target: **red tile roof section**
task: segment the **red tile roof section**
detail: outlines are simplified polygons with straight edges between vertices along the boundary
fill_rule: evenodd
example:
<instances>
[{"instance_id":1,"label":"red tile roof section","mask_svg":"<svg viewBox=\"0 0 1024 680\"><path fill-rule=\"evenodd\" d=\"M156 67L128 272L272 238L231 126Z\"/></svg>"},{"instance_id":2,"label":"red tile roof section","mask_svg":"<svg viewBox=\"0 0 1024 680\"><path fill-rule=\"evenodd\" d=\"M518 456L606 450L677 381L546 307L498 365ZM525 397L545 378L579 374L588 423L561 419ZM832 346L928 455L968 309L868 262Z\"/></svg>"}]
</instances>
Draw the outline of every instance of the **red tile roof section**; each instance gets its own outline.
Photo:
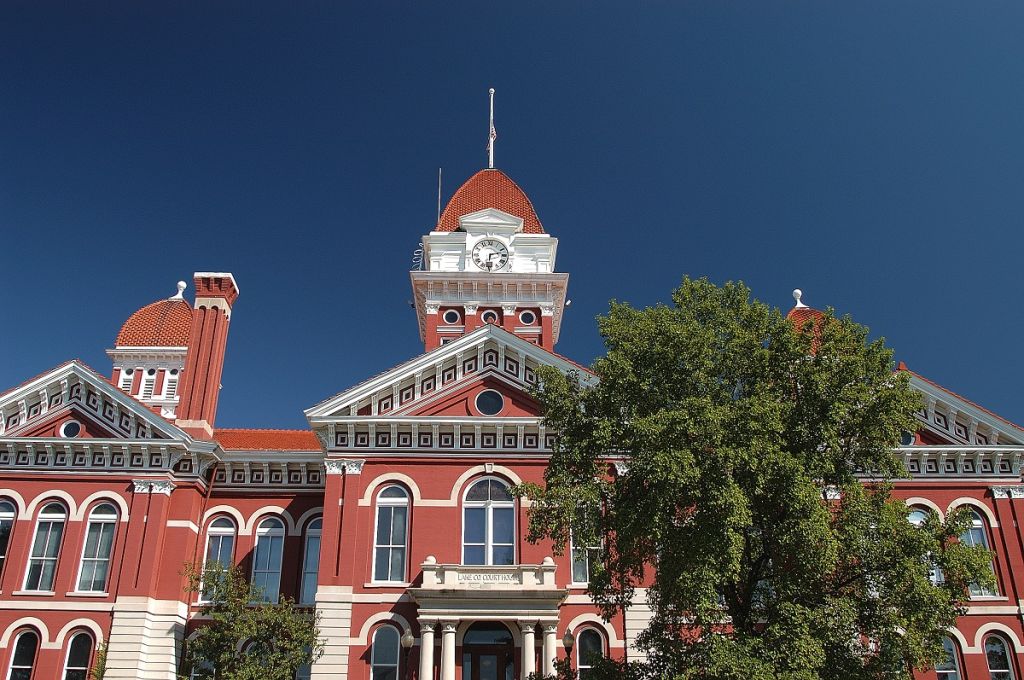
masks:
<instances>
[{"instance_id":1,"label":"red tile roof section","mask_svg":"<svg viewBox=\"0 0 1024 680\"><path fill-rule=\"evenodd\" d=\"M510 178L500 170L486 169L478 172L471 177L455 192L442 213L434 231L452 232L459 229L459 217L488 208L498 209L523 219L523 233L542 234L544 230L531 202L521 188Z\"/></svg>"},{"instance_id":2,"label":"red tile roof section","mask_svg":"<svg viewBox=\"0 0 1024 680\"><path fill-rule=\"evenodd\" d=\"M813 320L816 322L824 316L824 312L808 307L794 307L787 315L787 319L792 320L796 326L802 328L808 320Z\"/></svg>"},{"instance_id":3,"label":"red tile roof section","mask_svg":"<svg viewBox=\"0 0 1024 680\"><path fill-rule=\"evenodd\" d=\"M1017 424L1002 417L988 409L968 399L908 368L905 363L901 361L898 365L898 370L905 371L940 390L990 415L996 419L1018 430L1024 431L1024 427Z\"/></svg>"},{"instance_id":4,"label":"red tile roof section","mask_svg":"<svg viewBox=\"0 0 1024 680\"><path fill-rule=\"evenodd\" d=\"M320 443L312 430L257 429L215 429L213 438L226 450L300 451L321 451Z\"/></svg>"},{"instance_id":5,"label":"red tile roof section","mask_svg":"<svg viewBox=\"0 0 1024 680\"><path fill-rule=\"evenodd\" d=\"M183 347L188 345L190 335L192 318L192 307L187 301L179 299L166 299L149 304L132 314L122 327L114 344L119 347Z\"/></svg>"}]
</instances>

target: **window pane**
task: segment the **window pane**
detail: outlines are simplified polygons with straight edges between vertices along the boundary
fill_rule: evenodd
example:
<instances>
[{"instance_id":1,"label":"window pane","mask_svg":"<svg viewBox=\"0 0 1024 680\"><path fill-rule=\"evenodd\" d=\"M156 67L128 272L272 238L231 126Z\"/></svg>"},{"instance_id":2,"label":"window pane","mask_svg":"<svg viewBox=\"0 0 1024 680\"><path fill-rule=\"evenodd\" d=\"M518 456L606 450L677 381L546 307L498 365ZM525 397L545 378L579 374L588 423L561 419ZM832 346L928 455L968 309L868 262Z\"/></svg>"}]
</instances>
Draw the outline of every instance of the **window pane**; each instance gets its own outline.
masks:
<instances>
[{"instance_id":1,"label":"window pane","mask_svg":"<svg viewBox=\"0 0 1024 680\"><path fill-rule=\"evenodd\" d=\"M486 515L486 509L482 508L465 508L465 526L464 539L466 543L484 543L485 539Z\"/></svg>"},{"instance_id":2,"label":"window pane","mask_svg":"<svg viewBox=\"0 0 1024 680\"><path fill-rule=\"evenodd\" d=\"M474 546L467 545L464 549L464 556L463 563L466 565L481 565L485 564L484 555L484 546L480 545Z\"/></svg>"},{"instance_id":3,"label":"window pane","mask_svg":"<svg viewBox=\"0 0 1024 680\"><path fill-rule=\"evenodd\" d=\"M397 630L390 626L383 626L374 633L372 648L372 662L374 666L381 665L396 665L398 660L398 654L399 636Z\"/></svg>"},{"instance_id":4,"label":"window pane","mask_svg":"<svg viewBox=\"0 0 1024 680\"><path fill-rule=\"evenodd\" d=\"M488 498L488 480L485 480L478 482L471 487L466 496L466 501L486 501Z\"/></svg>"},{"instance_id":5,"label":"window pane","mask_svg":"<svg viewBox=\"0 0 1024 680\"><path fill-rule=\"evenodd\" d=\"M379 547L375 549L375 563L374 580L380 581L384 581L388 580L389 560L389 548L385 547Z\"/></svg>"},{"instance_id":6,"label":"window pane","mask_svg":"<svg viewBox=\"0 0 1024 680\"><path fill-rule=\"evenodd\" d=\"M393 509L393 516L391 534L391 543L394 545L405 545L406 520L407 507L397 507Z\"/></svg>"},{"instance_id":7,"label":"window pane","mask_svg":"<svg viewBox=\"0 0 1024 680\"><path fill-rule=\"evenodd\" d=\"M0 521L0 557L6 556L8 545L13 524L12 520L6 519Z\"/></svg>"},{"instance_id":8,"label":"window pane","mask_svg":"<svg viewBox=\"0 0 1024 680\"><path fill-rule=\"evenodd\" d=\"M493 565L512 565L514 562L514 549L510 546L495 546L493 549Z\"/></svg>"},{"instance_id":9,"label":"window pane","mask_svg":"<svg viewBox=\"0 0 1024 680\"><path fill-rule=\"evenodd\" d=\"M372 680L397 680L397 668L378 667L374 667L372 671Z\"/></svg>"},{"instance_id":10,"label":"window pane","mask_svg":"<svg viewBox=\"0 0 1024 680\"><path fill-rule=\"evenodd\" d=\"M91 654L92 640L90 636L86 634L79 634L74 637L70 646L68 661L68 667L74 667L83 668L88 666Z\"/></svg>"},{"instance_id":11,"label":"window pane","mask_svg":"<svg viewBox=\"0 0 1024 680\"><path fill-rule=\"evenodd\" d=\"M376 540L377 545L385 545L389 543L389 537L391 533L392 514L395 508L385 506L378 508Z\"/></svg>"},{"instance_id":12,"label":"window pane","mask_svg":"<svg viewBox=\"0 0 1024 680\"><path fill-rule=\"evenodd\" d=\"M490 480L490 499L493 501L504 501L511 502L513 499L508 487L498 480Z\"/></svg>"},{"instance_id":13,"label":"window pane","mask_svg":"<svg viewBox=\"0 0 1024 680\"><path fill-rule=\"evenodd\" d=\"M1010 668L1005 646L1002 640L995 636L991 636L986 639L985 648L986 655L990 671L1008 671Z\"/></svg>"},{"instance_id":14,"label":"window pane","mask_svg":"<svg viewBox=\"0 0 1024 680\"><path fill-rule=\"evenodd\" d=\"M380 498L401 499L407 498L407 495L405 491L402 487L394 486L390 486L383 490L380 495Z\"/></svg>"},{"instance_id":15,"label":"window pane","mask_svg":"<svg viewBox=\"0 0 1024 680\"><path fill-rule=\"evenodd\" d=\"M511 508L493 508L493 535L492 540L496 543L512 543L514 539L514 510Z\"/></svg>"},{"instance_id":16,"label":"window pane","mask_svg":"<svg viewBox=\"0 0 1024 680\"><path fill-rule=\"evenodd\" d=\"M589 659L592 655L596 655L600 656L602 652L602 641L599 633L591 629L587 629L580 633L578 641L581 659Z\"/></svg>"},{"instance_id":17,"label":"window pane","mask_svg":"<svg viewBox=\"0 0 1024 680\"><path fill-rule=\"evenodd\" d=\"M391 548L390 565L390 580L397 581L404 581L404 548Z\"/></svg>"},{"instance_id":18,"label":"window pane","mask_svg":"<svg viewBox=\"0 0 1024 680\"><path fill-rule=\"evenodd\" d=\"M35 656L38 643L38 636L33 631L27 631L19 635L13 658L13 665L31 667L34 663Z\"/></svg>"}]
</instances>

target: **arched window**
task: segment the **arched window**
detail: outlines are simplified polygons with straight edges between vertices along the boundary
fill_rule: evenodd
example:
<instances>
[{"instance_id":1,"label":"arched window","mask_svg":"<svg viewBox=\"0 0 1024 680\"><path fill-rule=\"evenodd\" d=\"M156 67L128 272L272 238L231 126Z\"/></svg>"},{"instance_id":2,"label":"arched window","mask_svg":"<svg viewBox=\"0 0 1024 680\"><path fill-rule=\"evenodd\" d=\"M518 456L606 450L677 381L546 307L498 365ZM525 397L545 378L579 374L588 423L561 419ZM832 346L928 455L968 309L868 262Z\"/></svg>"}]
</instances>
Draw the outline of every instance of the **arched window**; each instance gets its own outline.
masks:
<instances>
[{"instance_id":1,"label":"arched window","mask_svg":"<svg viewBox=\"0 0 1024 680\"><path fill-rule=\"evenodd\" d=\"M397 680L399 667L399 642L400 638L397 629L391 626L385 625L377 629L373 636L371 654L371 680Z\"/></svg>"},{"instance_id":2,"label":"arched window","mask_svg":"<svg viewBox=\"0 0 1024 680\"><path fill-rule=\"evenodd\" d=\"M263 520L257 527L255 553L253 562L252 583L256 593L255 597L267 602L277 602L279 598L280 583L284 536L284 524L279 518L270 517Z\"/></svg>"},{"instance_id":3,"label":"arched window","mask_svg":"<svg viewBox=\"0 0 1024 680\"><path fill-rule=\"evenodd\" d=\"M0 500L0 577L2 577L3 569L6 559L11 534L15 517L15 506L10 502L6 500Z\"/></svg>"},{"instance_id":4,"label":"arched window","mask_svg":"<svg viewBox=\"0 0 1024 680\"><path fill-rule=\"evenodd\" d=\"M1013 680L1014 676L1011 663L1006 644L1002 637L995 635L989 635L985 641L985 653L991 680Z\"/></svg>"},{"instance_id":5,"label":"arched window","mask_svg":"<svg viewBox=\"0 0 1024 680\"><path fill-rule=\"evenodd\" d=\"M31 550L24 589L28 591L52 591L67 514L64 506L59 503L53 502L46 505L39 514L34 541Z\"/></svg>"},{"instance_id":6,"label":"arched window","mask_svg":"<svg viewBox=\"0 0 1024 680\"><path fill-rule=\"evenodd\" d=\"M37 651L39 644L39 635L33 630L24 630L18 636L15 643L8 675L8 680L31 680Z\"/></svg>"},{"instance_id":7,"label":"arched window","mask_svg":"<svg viewBox=\"0 0 1024 680\"><path fill-rule=\"evenodd\" d=\"M72 637L68 649L63 678L65 680L87 680L92 653L93 640L89 633L79 632Z\"/></svg>"},{"instance_id":8,"label":"arched window","mask_svg":"<svg viewBox=\"0 0 1024 680\"><path fill-rule=\"evenodd\" d=\"M972 510L972 524L970 528L960 536L960 541L965 544L971 546L980 546L986 549L990 548L987 537L986 524L977 511ZM994 596L998 594L997 590L980 586L982 585L972 583L970 586L970 592L973 597L986 596Z\"/></svg>"},{"instance_id":9,"label":"arched window","mask_svg":"<svg viewBox=\"0 0 1024 680\"><path fill-rule=\"evenodd\" d=\"M918 528L922 527L932 514L932 510L916 506L912 506L908 514L908 520L911 525ZM936 585L944 581L944 576L942 571L934 561L929 553L929 577L932 583Z\"/></svg>"},{"instance_id":10,"label":"arched window","mask_svg":"<svg viewBox=\"0 0 1024 680\"><path fill-rule=\"evenodd\" d=\"M381 490L377 496L377 502L374 559L374 581L385 582L404 582L406 577L406 553L408 526L409 496L402 486L390 485Z\"/></svg>"},{"instance_id":11,"label":"arched window","mask_svg":"<svg viewBox=\"0 0 1024 680\"><path fill-rule=\"evenodd\" d=\"M590 676L592 670L598 659L604 655L604 645L603 636L593 628L585 628L578 633L576 646L577 654L577 667L579 679L584 680Z\"/></svg>"},{"instance_id":12,"label":"arched window","mask_svg":"<svg viewBox=\"0 0 1024 680\"><path fill-rule=\"evenodd\" d=\"M116 508L112 504L104 503L97 506L90 512L77 589L81 592L104 592L106 588L107 578L118 516Z\"/></svg>"},{"instance_id":13,"label":"arched window","mask_svg":"<svg viewBox=\"0 0 1024 680\"><path fill-rule=\"evenodd\" d=\"M463 565L512 565L515 559L515 507L508 485L499 479L485 478L474 483L467 491L464 499L463 528Z\"/></svg>"},{"instance_id":14,"label":"arched window","mask_svg":"<svg viewBox=\"0 0 1024 680\"><path fill-rule=\"evenodd\" d=\"M957 648L954 642L950 638L946 637L942 641L945 653L945 659L940 663L936 665L935 669L938 680L960 680L960 675L959 658Z\"/></svg>"},{"instance_id":15,"label":"arched window","mask_svg":"<svg viewBox=\"0 0 1024 680\"><path fill-rule=\"evenodd\" d=\"M300 592L300 604L314 604L317 589L322 527L322 518L316 518L307 525L303 561L303 567Z\"/></svg>"},{"instance_id":16,"label":"arched window","mask_svg":"<svg viewBox=\"0 0 1024 680\"><path fill-rule=\"evenodd\" d=\"M235 537L235 524L231 519L222 516L213 520L208 527L206 548L203 565L204 581L206 572L210 570L221 570L230 568L233 563L233 549ZM204 601L208 601L212 595L208 588L200 587L201 597Z\"/></svg>"}]
</instances>

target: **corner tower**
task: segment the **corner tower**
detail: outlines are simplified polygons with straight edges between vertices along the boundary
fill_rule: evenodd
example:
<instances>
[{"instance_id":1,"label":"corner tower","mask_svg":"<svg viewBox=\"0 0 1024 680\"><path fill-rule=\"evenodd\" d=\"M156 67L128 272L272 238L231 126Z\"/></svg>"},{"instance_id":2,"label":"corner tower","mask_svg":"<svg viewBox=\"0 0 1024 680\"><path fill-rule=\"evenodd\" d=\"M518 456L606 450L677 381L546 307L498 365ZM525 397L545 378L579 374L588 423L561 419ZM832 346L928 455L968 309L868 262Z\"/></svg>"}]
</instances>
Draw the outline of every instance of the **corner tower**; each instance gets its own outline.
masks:
<instances>
[{"instance_id":1,"label":"corner tower","mask_svg":"<svg viewBox=\"0 0 1024 680\"><path fill-rule=\"evenodd\" d=\"M515 182L500 170L486 169L475 173L454 193L432 231L423 238L423 269L410 272L420 335L428 351L488 323L492 323L550 351L557 343L567 287L568 274L554 272L558 240L546 233L529 198Z\"/></svg>"}]
</instances>

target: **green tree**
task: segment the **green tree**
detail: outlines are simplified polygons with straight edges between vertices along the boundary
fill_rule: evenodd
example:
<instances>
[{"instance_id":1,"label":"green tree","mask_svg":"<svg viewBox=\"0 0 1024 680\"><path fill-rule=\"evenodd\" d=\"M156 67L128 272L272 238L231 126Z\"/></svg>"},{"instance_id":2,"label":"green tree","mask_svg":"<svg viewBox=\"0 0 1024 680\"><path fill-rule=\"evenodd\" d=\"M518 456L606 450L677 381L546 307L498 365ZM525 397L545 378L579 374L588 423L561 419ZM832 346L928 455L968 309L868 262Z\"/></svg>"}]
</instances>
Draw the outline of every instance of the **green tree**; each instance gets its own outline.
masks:
<instances>
[{"instance_id":1,"label":"green tree","mask_svg":"<svg viewBox=\"0 0 1024 680\"><path fill-rule=\"evenodd\" d=\"M970 583L992 585L991 554L957 541L970 522L965 510L913 527L905 504L891 497L891 480L908 476L894 449L904 432L914 430L919 400L881 340L869 341L867 329L830 313L798 329L779 312L751 298L746 286L685 279L672 296L673 304L639 310L616 302L598 324L608 352L594 363L596 378L544 369L537 394L545 410L547 427L560 433L543 486L523 485L517 492L535 500L530 512L530 540L552 539L556 552L573 536L575 546L604 544L589 593L607 617L629 605L637 587L645 587L654 618L638 641L649 661L624 667L608 662L590 677L773 680L902 678L941 659L941 638L960 612ZM626 473L614 474L608 458L626 460Z\"/></svg>"},{"instance_id":2,"label":"green tree","mask_svg":"<svg viewBox=\"0 0 1024 680\"><path fill-rule=\"evenodd\" d=\"M324 653L319 630L319 614L296 606L294 601L282 596L278 603L265 603L238 569L222 569L216 563L201 572L188 564L185 571L192 595L202 592L204 601L200 613L207 619L186 646L185 662L186 678L195 670L198 676L218 680L293 680L299 666L312 663Z\"/></svg>"}]
</instances>

